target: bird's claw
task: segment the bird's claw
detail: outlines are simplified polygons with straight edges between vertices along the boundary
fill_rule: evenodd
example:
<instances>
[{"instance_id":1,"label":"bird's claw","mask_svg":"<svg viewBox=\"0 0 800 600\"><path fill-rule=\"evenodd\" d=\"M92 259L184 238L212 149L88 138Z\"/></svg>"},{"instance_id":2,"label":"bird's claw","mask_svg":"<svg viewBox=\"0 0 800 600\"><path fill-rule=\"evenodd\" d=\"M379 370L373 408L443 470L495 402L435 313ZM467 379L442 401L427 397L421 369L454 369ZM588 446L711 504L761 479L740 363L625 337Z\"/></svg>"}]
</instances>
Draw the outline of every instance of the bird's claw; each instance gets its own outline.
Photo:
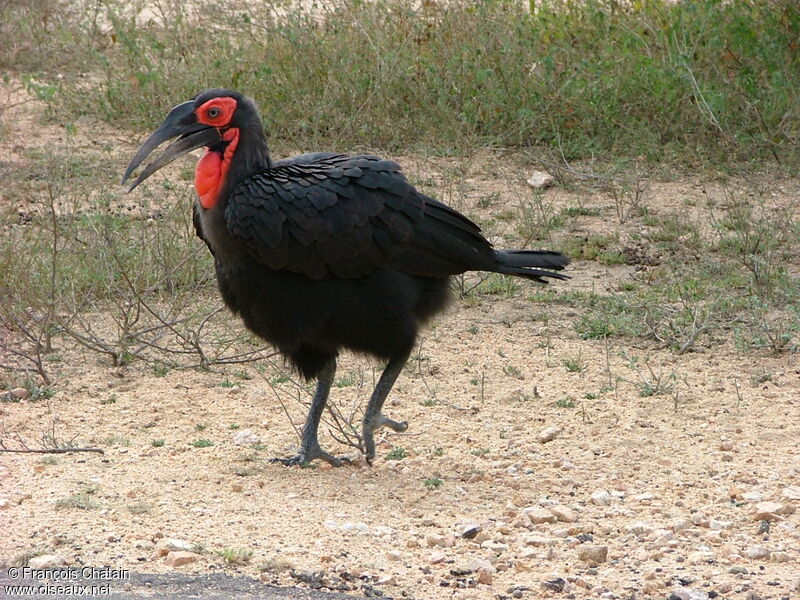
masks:
<instances>
[{"instance_id":1,"label":"bird's claw","mask_svg":"<svg viewBox=\"0 0 800 600\"><path fill-rule=\"evenodd\" d=\"M365 458L367 463L372 466L375 456L375 449L374 432L381 427L386 426L396 432L404 432L408 429L408 425L407 421L398 422L388 418L380 413L369 418L365 418L362 424L362 434Z\"/></svg>"},{"instance_id":2,"label":"bird's claw","mask_svg":"<svg viewBox=\"0 0 800 600\"><path fill-rule=\"evenodd\" d=\"M345 464L352 464L351 459L345 456L337 457L323 450L318 446L303 450L302 448L299 453L293 456L285 458L275 457L270 459L270 463L279 463L288 466L299 466L303 467L309 465L313 460L318 459L325 461L334 467L339 467Z\"/></svg>"}]
</instances>

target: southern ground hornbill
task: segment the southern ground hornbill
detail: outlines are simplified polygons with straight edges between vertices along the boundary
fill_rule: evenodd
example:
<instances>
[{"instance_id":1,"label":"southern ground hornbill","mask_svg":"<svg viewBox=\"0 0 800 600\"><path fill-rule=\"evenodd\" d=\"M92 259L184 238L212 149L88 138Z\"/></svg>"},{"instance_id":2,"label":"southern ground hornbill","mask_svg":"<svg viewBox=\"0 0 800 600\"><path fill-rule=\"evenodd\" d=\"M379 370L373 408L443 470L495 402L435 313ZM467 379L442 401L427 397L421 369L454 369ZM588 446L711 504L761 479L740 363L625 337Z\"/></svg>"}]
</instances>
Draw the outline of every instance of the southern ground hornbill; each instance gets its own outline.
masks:
<instances>
[{"instance_id":1,"label":"southern ground hornbill","mask_svg":"<svg viewBox=\"0 0 800 600\"><path fill-rule=\"evenodd\" d=\"M413 348L420 325L444 308L449 296L449 276L472 270L516 275L542 282L544 278L566 279L559 271L569 262L564 255L549 251L495 251L474 222L447 206L418 192L405 178L397 163L374 156L311 153L277 161L271 160L262 124L254 101L232 90L210 89L173 108L162 124L145 142L128 165L123 181L162 143L177 138L160 156L148 164L131 186L131 190L163 166L185 153L204 146L206 150L196 167L194 219L195 228L214 256L219 288L226 304L252 331L275 346L306 379L316 378L318 383L302 433L299 454L280 462L299 465L319 458L337 466L343 461L320 448L316 432L334 379L337 354L343 348L389 361L366 407L362 423L363 451L370 464L375 456L374 432L383 425L401 433L408 427L381 414L384 402Z\"/></svg>"}]
</instances>

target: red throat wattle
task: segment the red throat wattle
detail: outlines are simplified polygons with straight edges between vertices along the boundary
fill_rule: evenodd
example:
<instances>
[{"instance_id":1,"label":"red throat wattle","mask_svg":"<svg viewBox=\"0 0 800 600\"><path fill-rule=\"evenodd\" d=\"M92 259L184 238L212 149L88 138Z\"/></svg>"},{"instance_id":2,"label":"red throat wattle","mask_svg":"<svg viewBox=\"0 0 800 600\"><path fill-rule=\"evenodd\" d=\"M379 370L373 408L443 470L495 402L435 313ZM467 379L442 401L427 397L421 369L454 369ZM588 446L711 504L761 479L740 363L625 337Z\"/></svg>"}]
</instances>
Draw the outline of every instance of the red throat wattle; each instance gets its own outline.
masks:
<instances>
[{"instance_id":1,"label":"red throat wattle","mask_svg":"<svg viewBox=\"0 0 800 600\"><path fill-rule=\"evenodd\" d=\"M222 139L228 143L223 152L213 151L207 148L204 154L196 165L195 176L195 187L201 206L205 209L213 209L219 201L219 193L224 183L234 153L238 144L239 132L238 128L230 128L223 134Z\"/></svg>"}]
</instances>

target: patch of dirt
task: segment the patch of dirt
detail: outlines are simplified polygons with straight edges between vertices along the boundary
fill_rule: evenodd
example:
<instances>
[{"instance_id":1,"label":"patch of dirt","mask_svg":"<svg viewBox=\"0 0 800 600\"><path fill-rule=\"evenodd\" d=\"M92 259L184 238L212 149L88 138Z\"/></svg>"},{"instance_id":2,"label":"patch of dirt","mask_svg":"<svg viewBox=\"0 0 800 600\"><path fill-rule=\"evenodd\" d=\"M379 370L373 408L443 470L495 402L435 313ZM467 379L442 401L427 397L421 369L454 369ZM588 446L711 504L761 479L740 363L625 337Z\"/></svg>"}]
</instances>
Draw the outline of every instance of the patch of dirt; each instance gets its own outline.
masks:
<instances>
[{"instance_id":1,"label":"patch of dirt","mask_svg":"<svg viewBox=\"0 0 800 600\"><path fill-rule=\"evenodd\" d=\"M418 354L401 376L387 404L387 416L410 421L408 433L383 433L374 468L357 458L350 467L287 468L267 462L269 457L289 455L298 440L279 399L298 428L305 416L292 381L266 383L253 367L155 372L139 364L119 370L57 338L55 350L61 361L52 399L0 404L3 439L16 435L33 444L54 427L60 437L102 447L106 454L0 454L0 559L10 566L38 553L58 554L70 565L107 566L151 573L220 571L257 577L268 583L422 599L540 597L664 598L680 587L728 598L787 598L800 593L800 497L800 366L797 355L741 354L728 343L679 356L668 351L578 338L573 328L579 309L533 302L525 297L542 289L523 281L517 294L456 303L423 334ZM518 237L513 220L496 218L528 198L522 162L501 162L489 155L478 158L459 179L448 174L448 160L403 160L409 175L431 191L444 182L466 188L442 199L458 198L498 241ZM367 398L381 365L344 354L332 398L343 407ZM635 266L579 261L571 267L572 280L552 286L559 290L605 290L630 277ZM620 351L646 359L657 374L675 374L676 391L644 398L635 372ZM681 197L701 201L694 181L653 184L648 204L654 211L682 209ZM60 135L55 124L20 137L13 130L0 145L11 163L25 154L14 145L43 147ZM152 547L164 538L179 538L194 544L198 560L174 569ZM557 209L581 201L584 206L608 210L608 195L556 188L543 197ZM579 218L578 226L591 234L617 228L607 213ZM784 507L771 521L755 520L757 503L775 500ZM251 429L262 441L256 448L235 445L232 438L243 429ZM250 559L233 565L221 556L227 548L250 551ZM353 452L323 433L322 442L333 452ZM788 203L798 181L779 182ZM539 432L557 426L556 438L542 444ZM460 536L469 523L481 526L476 538ZM407 457L388 461L387 455L401 447Z\"/></svg>"}]
</instances>

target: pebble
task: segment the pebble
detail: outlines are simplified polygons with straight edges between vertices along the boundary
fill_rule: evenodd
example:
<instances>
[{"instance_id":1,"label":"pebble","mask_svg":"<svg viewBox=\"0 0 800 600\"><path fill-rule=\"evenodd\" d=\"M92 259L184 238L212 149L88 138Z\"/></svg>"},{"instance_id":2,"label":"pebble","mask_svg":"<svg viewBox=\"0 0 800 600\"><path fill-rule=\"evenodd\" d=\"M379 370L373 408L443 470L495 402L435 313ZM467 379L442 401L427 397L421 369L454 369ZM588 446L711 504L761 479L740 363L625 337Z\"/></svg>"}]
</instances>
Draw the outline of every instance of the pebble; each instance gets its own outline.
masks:
<instances>
[{"instance_id":1,"label":"pebble","mask_svg":"<svg viewBox=\"0 0 800 600\"><path fill-rule=\"evenodd\" d=\"M154 549L154 545L152 541L145 539L135 539L132 543L134 549L144 550L149 551Z\"/></svg>"},{"instance_id":2,"label":"pebble","mask_svg":"<svg viewBox=\"0 0 800 600\"><path fill-rule=\"evenodd\" d=\"M232 437L233 443L240 446L247 446L260 443L261 439L256 433L249 429L242 429L234 433Z\"/></svg>"},{"instance_id":3,"label":"pebble","mask_svg":"<svg viewBox=\"0 0 800 600\"><path fill-rule=\"evenodd\" d=\"M644 522L638 521L629 525L625 528L625 532L637 535L649 534L655 530L655 526Z\"/></svg>"},{"instance_id":4,"label":"pebble","mask_svg":"<svg viewBox=\"0 0 800 600\"><path fill-rule=\"evenodd\" d=\"M555 180L551 174L543 171L534 171L527 180L527 184L531 187L537 189L543 189L552 186Z\"/></svg>"},{"instance_id":5,"label":"pebble","mask_svg":"<svg viewBox=\"0 0 800 600\"><path fill-rule=\"evenodd\" d=\"M0 509L4 509L8 507L9 505L9 501L5 498L0 498Z\"/></svg>"},{"instance_id":6,"label":"pebble","mask_svg":"<svg viewBox=\"0 0 800 600\"><path fill-rule=\"evenodd\" d=\"M529 535L524 538L524 544L537 547L552 546L557 544L558 540L554 538L546 537L539 535Z\"/></svg>"},{"instance_id":7,"label":"pebble","mask_svg":"<svg viewBox=\"0 0 800 600\"><path fill-rule=\"evenodd\" d=\"M782 563L791 561L791 556L786 552L780 551L772 552L768 555L771 562L775 562Z\"/></svg>"},{"instance_id":8,"label":"pebble","mask_svg":"<svg viewBox=\"0 0 800 600\"><path fill-rule=\"evenodd\" d=\"M690 552L687 556L687 562L691 565L697 565L706 564L715 560L715 556L713 552L707 551L696 551L694 552Z\"/></svg>"},{"instance_id":9,"label":"pebble","mask_svg":"<svg viewBox=\"0 0 800 600\"><path fill-rule=\"evenodd\" d=\"M478 558L473 558L468 565L467 569L472 572L476 572L484 570L490 573L496 573L497 569L488 561L484 559Z\"/></svg>"},{"instance_id":10,"label":"pebble","mask_svg":"<svg viewBox=\"0 0 800 600\"><path fill-rule=\"evenodd\" d=\"M386 558L391 561L397 561L401 560L402 556L400 552L394 551L387 551L385 554Z\"/></svg>"},{"instance_id":11,"label":"pebble","mask_svg":"<svg viewBox=\"0 0 800 600\"><path fill-rule=\"evenodd\" d=\"M517 559L514 564L514 569L519 573L525 573L532 572L535 567L535 562L522 559Z\"/></svg>"},{"instance_id":12,"label":"pebble","mask_svg":"<svg viewBox=\"0 0 800 600\"><path fill-rule=\"evenodd\" d=\"M756 520L773 521L780 520L782 515L792 514L795 509L793 505L783 504L777 502L765 501L756 504L753 519Z\"/></svg>"},{"instance_id":13,"label":"pebble","mask_svg":"<svg viewBox=\"0 0 800 600\"><path fill-rule=\"evenodd\" d=\"M29 559L28 566L32 569L50 569L60 567L65 565L65 559L59 555L51 554L43 554Z\"/></svg>"},{"instance_id":14,"label":"pebble","mask_svg":"<svg viewBox=\"0 0 800 600\"><path fill-rule=\"evenodd\" d=\"M480 531L472 540L472 542L477 544L479 545L486 541L491 539L489 535L486 531Z\"/></svg>"},{"instance_id":15,"label":"pebble","mask_svg":"<svg viewBox=\"0 0 800 600\"><path fill-rule=\"evenodd\" d=\"M481 524L473 523L464 526L461 531L461 537L467 539L474 539L482 530Z\"/></svg>"},{"instance_id":16,"label":"pebble","mask_svg":"<svg viewBox=\"0 0 800 600\"><path fill-rule=\"evenodd\" d=\"M173 551L183 551L190 552L196 547L192 543L176 538L162 538L155 546L155 551L158 556L164 556Z\"/></svg>"},{"instance_id":17,"label":"pebble","mask_svg":"<svg viewBox=\"0 0 800 600\"><path fill-rule=\"evenodd\" d=\"M794 486L789 486L783 490L782 494L782 498L789 500L800 500L800 487Z\"/></svg>"},{"instance_id":18,"label":"pebble","mask_svg":"<svg viewBox=\"0 0 800 600\"><path fill-rule=\"evenodd\" d=\"M495 552L499 554L504 552L508 550L509 548L508 544L491 540L487 540L480 545L481 548Z\"/></svg>"},{"instance_id":19,"label":"pebble","mask_svg":"<svg viewBox=\"0 0 800 600\"><path fill-rule=\"evenodd\" d=\"M754 546L746 549L744 553L745 557L752 559L760 559L768 557L770 555L770 551L766 548L761 546Z\"/></svg>"},{"instance_id":20,"label":"pebble","mask_svg":"<svg viewBox=\"0 0 800 600\"><path fill-rule=\"evenodd\" d=\"M540 443L546 443L551 441L557 437L561 432L561 428L555 426L551 426L545 428L539 432L537 438Z\"/></svg>"},{"instance_id":21,"label":"pebble","mask_svg":"<svg viewBox=\"0 0 800 600\"><path fill-rule=\"evenodd\" d=\"M580 547L578 555L579 559L586 562L595 563L601 563L607 561L608 547L606 546L592 545L585 545Z\"/></svg>"},{"instance_id":22,"label":"pebble","mask_svg":"<svg viewBox=\"0 0 800 600\"><path fill-rule=\"evenodd\" d=\"M364 534L369 533L369 527L366 523L362 522L346 522L339 526L340 531L350 533L357 533Z\"/></svg>"},{"instance_id":23,"label":"pebble","mask_svg":"<svg viewBox=\"0 0 800 600\"><path fill-rule=\"evenodd\" d=\"M170 551L166 556L166 565L173 567L178 567L198 560L199 555L195 553L186 551Z\"/></svg>"},{"instance_id":24,"label":"pebble","mask_svg":"<svg viewBox=\"0 0 800 600\"><path fill-rule=\"evenodd\" d=\"M681 531L692 528L692 523L689 519L683 518L679 518L670 523L670 528L675 532Z\"/></svg>"},{"instance_id":25,"label":"pebble","mask_svg":"<svg viewBox=\"0 0 800 600\"><path fill-rule=\"evenodd\" d=\"M730 527L734 524L730 521L726 521L711 519L709 523L710 529L714 531L718 531L731 528Z\"/></svg>"},{"instance_id":26,"label":"pebble","mask_svg":"<svg viewBox=\"0 0 800 600\"><path fill-rule=\"evenodd\" d=\"M742 494L742 499L748 502L755 503L761 502L763 497L761 493L752 491Z\"/></svg>"},{"instance_id":27,"label":"pebble","mask_svg":"<svg viewBox=\"0 0 800 600\"><path fill-rule=\"evenodd\" d=\"M558 517L549 510L538 507L530 507L523 509L522 514L528 518L532 524L555 523Z\"/></svg>"},{"instance_id":28,"label":"pebble","mask_svg":"<svg viewBox=\"0 0 800 600\"><path fill-rule=\"evenodd\" d=\"M577 512L570 508L562 505L558 505L549 508L550 512L561 522L568 522L570 523L575 522L579 519Z\"/></svg>"},{"instance_id":29,"label":"pebble","mask_svg":"<svg viewBox=\"0 0 800 600\"><path fill-rule=\"evenodd\" d=\"M379 585L397 585L396 577L393 575L385 575L378 579L376 583Z\"/></svg>"},{"instance_id":30,"label":"pebble","mask_svg":"<svg viewBox=\"0 0 800 600\"><path fill-rule=\"evenodd\" d=\"M443 562L446 558L445 552L437 551L433 551L429 557L428 562L431 564L438 564Z\"/></svg>"},{"instance_id":31,"label":"pebble","mask_svg":"<svg viewBox=\"0 0 800 600\"><path fill-rule=\"evenodd\" d=\"M670 597L679 600L708 600L709 596L705 591L683 587L673 589Z\"/></svg>"},{"instance_id":32,"label":"pebble","mask_svg":"<svg viewBox=\"0 0 800 600\"><path fill-rule=\"evenodd\" d=\"M426 536L426 543L428 547L432 547L436 546L444 548L449 548L455 546L455 536L449 535L430 534Z\"/></svg>"},{"instance_id":33,"label":"pebble","mask_svg":"<svg viewBox=\"0 0 800 600\"><path fill-rule=\"evenodd\" d=\"M592 503L597 505L604 506L609 506L612 499L610 493L606 490L601 488L594 491L591 495L591 499Z\"/></svg>"}]
</instances>

